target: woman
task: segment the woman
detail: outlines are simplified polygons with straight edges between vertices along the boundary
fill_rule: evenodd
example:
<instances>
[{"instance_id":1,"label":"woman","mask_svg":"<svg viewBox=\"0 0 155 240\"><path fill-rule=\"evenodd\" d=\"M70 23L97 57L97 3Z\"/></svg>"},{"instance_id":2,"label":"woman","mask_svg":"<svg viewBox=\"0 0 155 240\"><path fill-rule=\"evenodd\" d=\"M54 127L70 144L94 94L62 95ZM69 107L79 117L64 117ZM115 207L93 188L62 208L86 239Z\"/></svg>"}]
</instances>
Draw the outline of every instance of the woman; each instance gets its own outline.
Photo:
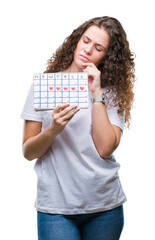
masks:
<instances>
[{"instance_id":1,"label":"woman","mask_svg":"<svg viewBox=\"0 0 155 240\"><path fill-rule=\"evenodd\" d=\"M87 72L90 97L89 109L79 109L75 106L71 106L67 104L58 105L53 111L38 112L33 111L33 90L32 86L22 113L22 118L25 119L23 143L23 153L26 159L31 160L38 158L34 168L38 176L37 199L35 204L38 214L38 240L55 239L64 240L68 239L77 240L119 240L123 226L123 204L126 200L118 175L119 164L115 160L113 153L119 144L124 126L124 122L129 127L130 119L130 111L134 96L133 91L133 85L135 80L134 73L134 59L133 55L130 51L125 32L117 19L110 17L100 17L89 20L76 29L64 42L48 62L46 73L55 72Z\"/></svg>"}]
</instances>

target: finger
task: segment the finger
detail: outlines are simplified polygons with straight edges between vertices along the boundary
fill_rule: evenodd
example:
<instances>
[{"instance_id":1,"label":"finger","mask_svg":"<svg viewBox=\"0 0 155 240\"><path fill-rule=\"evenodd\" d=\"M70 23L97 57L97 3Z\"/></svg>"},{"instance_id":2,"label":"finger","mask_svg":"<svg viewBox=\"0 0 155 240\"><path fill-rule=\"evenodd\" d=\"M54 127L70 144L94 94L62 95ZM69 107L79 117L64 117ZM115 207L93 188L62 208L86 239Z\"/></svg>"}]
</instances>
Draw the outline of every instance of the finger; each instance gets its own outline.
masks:
<instances>
[{"instance_id":1,"label":"finger","mask_svg":"<svg viewBox=\"0 0 155 240\"><path fill-rule=\"evenodd\" d=\"M80 111L81 110L77 108L75 109L69 113L62 117L64 118L61 119L65 122L66 120L67 122L72 119L72 118L76 113Z\"/></svg>"},{"instance_id":2,"label":"finger","mask_svg":"<svg viewBox=\"0 0 155 240\"><path fill-rule=\"evenodd\" d=\"M64 109L70 106L70 104L68 103L64 103L66 104L59 104L54 110L55 113L58 113Z\"/></svg>"},{"instance_id":3,"label":"finger","mask_svg":"<svg viewBox=\"0 0 155 240\"><path fill-rule=\"evenodd\" d=\"M95 65L94 64L89 62L85 62L85 64L83 61L82 66L85 67L95 67Z\"/></svg>"},{"instance_id":4,"label":"finger","mask_svg":"<svg viewBox=\"0 0 155 240\"><path fill-rule=\"evenodd\" d=\"M77 106L75 105L71 105L73 106L69 106L64 109L60 112L59 113L59 117L63 117L64 116L75 109L77 109Z\"/></svg>"}]
</instances>

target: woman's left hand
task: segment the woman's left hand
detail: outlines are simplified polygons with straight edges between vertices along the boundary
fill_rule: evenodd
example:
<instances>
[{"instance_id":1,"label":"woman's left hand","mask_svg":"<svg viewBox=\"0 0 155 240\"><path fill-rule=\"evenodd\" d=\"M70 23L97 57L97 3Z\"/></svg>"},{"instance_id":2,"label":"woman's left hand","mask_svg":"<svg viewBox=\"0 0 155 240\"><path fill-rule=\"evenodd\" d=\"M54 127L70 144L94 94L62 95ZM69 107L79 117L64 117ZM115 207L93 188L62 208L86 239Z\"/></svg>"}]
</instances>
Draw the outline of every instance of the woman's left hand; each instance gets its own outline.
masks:
<instances>
[{"instance_id":1,"label":"woman's left hand","mask_svg":"<svg viewBox=\"0 0 155 240\"><path fill-rule=\"evenodd\" d=\"M101 73L93 63L82 63L83 67L85 67L83 71L88 73L88 86L91 91L92 95L92 97L97 97L102 95L101 86Z\"/></svg>"}]
</instances>

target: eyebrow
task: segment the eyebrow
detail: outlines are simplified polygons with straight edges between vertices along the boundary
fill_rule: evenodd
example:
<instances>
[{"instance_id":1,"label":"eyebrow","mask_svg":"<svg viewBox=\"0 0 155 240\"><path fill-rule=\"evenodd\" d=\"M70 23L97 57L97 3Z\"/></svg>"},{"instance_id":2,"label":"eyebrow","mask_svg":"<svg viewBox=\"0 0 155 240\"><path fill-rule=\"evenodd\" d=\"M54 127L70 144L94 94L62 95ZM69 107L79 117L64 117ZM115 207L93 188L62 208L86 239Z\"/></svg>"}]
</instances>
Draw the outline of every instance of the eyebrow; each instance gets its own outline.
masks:
<instances>
[{"instance_id":1,"label":"eyebrow","mask_svg":"<svg viewBox=\"0 0 155 240\"><path fill-rule=\"evenodd\" d=\"M105 49L106 51L106 47L98 43L96 43L97 45ZM86 37L90 42L91 40L88 36L84 35L82 36Z\"/></svg>"}]
</instances>

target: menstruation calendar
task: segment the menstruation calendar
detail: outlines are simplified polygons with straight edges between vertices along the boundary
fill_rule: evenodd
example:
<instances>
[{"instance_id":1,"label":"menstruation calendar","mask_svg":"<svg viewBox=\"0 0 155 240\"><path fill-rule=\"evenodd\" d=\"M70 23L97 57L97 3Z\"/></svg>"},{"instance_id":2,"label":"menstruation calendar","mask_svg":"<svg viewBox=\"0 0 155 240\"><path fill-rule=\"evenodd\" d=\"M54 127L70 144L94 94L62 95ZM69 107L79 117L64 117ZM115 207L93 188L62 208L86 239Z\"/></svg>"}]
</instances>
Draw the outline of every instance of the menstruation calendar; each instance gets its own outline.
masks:
<instances>
[{"instance_id":1,"label":"menstruation calendar","mask_svg":"<svg viewBox=\"0 0 155 240\"><path fill-rule=\"evenodd\" d=\"M60 73L50 73L34 74L33 88L34 98L34 109L37 110L48 110L53 109L58 105L64 103L68 103L71 105L77 105L79 109L80 108L88 108L89 103L88 98L88 77L87 73L83 72L73 73L62 73L58 72Z\"/></svg>"}]
</instances>

